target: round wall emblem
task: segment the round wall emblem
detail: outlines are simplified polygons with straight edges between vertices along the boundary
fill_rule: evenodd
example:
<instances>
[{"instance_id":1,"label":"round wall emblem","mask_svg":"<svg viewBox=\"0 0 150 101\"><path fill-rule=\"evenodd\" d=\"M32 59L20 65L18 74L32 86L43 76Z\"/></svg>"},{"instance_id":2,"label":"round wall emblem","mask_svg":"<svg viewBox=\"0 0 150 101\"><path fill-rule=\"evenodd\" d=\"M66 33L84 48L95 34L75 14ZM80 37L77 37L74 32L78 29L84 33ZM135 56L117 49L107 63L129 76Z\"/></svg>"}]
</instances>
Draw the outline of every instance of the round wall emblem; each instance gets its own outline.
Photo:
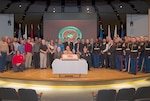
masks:
<instances>
[{"instance_id":1,"label":"round wall emblem","mask_svg":"<svg viewBox=\"0 0 150 101\"><path fill-rule=\"evenodd\" d=\"M82 34L80 30L76 27L72 26L69 26L62 28L59 33L59 37L58 35L59 39L63 40L62 41L63 43L65 38L68 39L69 39L73 42L74 42L78 39L76 38L80 38L81 39L82 38Z\"/></svg>"}]
</instances>

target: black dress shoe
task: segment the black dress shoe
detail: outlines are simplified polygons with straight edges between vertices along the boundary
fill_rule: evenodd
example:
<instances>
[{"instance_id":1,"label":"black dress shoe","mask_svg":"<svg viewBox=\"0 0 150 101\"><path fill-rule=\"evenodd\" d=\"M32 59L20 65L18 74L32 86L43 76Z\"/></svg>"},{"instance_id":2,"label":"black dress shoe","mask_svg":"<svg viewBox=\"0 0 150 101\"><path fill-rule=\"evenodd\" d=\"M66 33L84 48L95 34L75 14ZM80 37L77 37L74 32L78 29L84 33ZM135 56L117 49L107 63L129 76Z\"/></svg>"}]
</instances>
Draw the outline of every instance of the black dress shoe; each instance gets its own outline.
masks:
<instances>
[{"instance_id":1,"label":"black dress shoe","mask_svg":"<svg viewBox=\"0 0 150 101\"><path fill-rule=\"evenodd\" d=\"M4 73L4 71L0 71L0 73Z\"/></svg>"}]
</instances>

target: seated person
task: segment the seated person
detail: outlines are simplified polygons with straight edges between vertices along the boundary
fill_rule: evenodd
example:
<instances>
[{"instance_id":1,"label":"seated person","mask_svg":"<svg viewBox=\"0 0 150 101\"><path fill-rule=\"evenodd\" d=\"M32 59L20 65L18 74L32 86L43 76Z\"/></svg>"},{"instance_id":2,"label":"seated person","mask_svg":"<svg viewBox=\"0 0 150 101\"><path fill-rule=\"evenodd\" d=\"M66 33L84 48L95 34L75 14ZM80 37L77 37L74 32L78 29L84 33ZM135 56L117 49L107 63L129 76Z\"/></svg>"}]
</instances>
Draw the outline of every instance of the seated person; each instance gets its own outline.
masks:
<instances>
[{"instance_id":1,"label":"seated person","mask_svg":"<svg viewBox=\"0 0 150 101\"><path fill-rule=\"evenodd\" d=\"M25 67L24 60L25 62L24 57L22 54L21 54L19 50L17 50L15 55L13 56L12 60L13 68L14 72L18 72L21 71L21 73L24 69Z\"/></svg>"},{"instance_id":2,"label":"seated person","mask_svg":"<svg viewBox=\"0 0 150 101\"><path fill-rule=\"evenodd\" d=\"M72 51L71 51L69 46L66 46L66 50L62 53L67 54L73 54Z\"/></svg>"},{"instance_id":3,"label":"seated person","mask_svg":"<svg viewBox=\"0 0 150 101\"><path fill-rule=\"evenodd\" d=\"M91 55L86 46L84 46L83 51L81 53L80 58L82 58L86 60L88 64L88 70L90 70L91 57Z\"/></svg>"},{"instance_id":4,"label":"seated person","mask_svg":"<svg viewBox=\"0 0 150 101\"><path fill-rule=\"evenodd\" d=\"M54 59L60 59L62 55L61 48L59 47L58 46L54 54Z\"/></svg>"}]
</instances>

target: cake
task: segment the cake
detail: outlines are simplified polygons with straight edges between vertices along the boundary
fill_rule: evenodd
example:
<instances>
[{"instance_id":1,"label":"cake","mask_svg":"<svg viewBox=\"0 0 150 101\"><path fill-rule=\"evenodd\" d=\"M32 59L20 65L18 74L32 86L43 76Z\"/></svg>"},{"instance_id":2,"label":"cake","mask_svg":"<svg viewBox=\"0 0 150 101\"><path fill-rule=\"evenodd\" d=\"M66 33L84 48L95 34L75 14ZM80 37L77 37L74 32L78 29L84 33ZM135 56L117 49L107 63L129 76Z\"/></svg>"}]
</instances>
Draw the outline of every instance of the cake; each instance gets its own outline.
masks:
<instances>
[{"instance_id":1,"label":"cake","mask_svg":"<svg viewBox=\"0 0 150 101\"><path fill-rule=\"evenodd\" d=\"M65 60L78 60L78 58L79 60L78 55L74 54L62 54L62 58L60 59Z\"/></svg>"}]
</instances>

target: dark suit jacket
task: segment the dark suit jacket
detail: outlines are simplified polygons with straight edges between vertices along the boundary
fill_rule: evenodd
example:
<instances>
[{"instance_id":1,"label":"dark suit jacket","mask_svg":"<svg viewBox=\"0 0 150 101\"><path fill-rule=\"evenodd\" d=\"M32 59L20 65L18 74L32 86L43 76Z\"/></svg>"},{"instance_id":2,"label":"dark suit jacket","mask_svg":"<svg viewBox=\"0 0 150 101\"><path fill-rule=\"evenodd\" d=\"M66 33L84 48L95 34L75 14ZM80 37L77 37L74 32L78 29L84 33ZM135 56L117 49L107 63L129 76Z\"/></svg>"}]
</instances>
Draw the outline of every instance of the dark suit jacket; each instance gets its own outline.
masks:
<instances>
[{"instance_id":1,"label":"dark suit jacket","mask_svg":"<svg viewBox=\"0 0 150 101\"><path fill-rule=\"evenodd\" d=\"M79 43L79 51L82 52L82 43ZM77 53L77 49L78 43L76 43L75 46L75 53Z\"/></svg>"}]
</instances>

